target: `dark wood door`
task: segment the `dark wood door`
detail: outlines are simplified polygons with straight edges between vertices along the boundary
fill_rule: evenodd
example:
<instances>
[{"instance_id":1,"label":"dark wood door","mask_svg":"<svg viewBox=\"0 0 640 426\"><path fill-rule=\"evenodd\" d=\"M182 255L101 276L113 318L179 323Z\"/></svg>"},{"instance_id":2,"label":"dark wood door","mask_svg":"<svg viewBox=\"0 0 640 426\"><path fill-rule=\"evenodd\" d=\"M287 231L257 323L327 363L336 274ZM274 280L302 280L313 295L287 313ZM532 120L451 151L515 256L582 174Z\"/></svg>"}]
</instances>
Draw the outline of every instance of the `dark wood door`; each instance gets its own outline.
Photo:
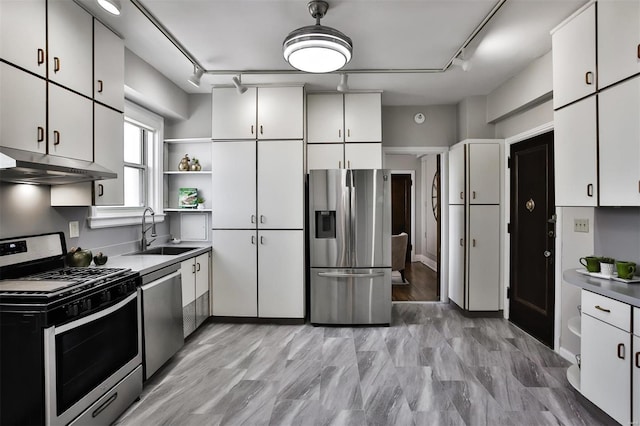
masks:
<instances>
[{"instance_id":1,"label":"dark wood door","mask_svg":"<svg viewBox=\"0 0 640 426\"><path fill-rule=\"evenodd\" d=\"M549 346L553 347L554 331L554 267L555 219L553 159L553 132L549 132L519 143L511 145L510 156L511 170L510 253L509 319L515 324Z\"/></svg>"},{"instance_id":2,"label":"dark wood door","mask_svg":"<svg viewBox=\"0 0 640 426\"><path fill-rule=\"evenodd\" d=\"M392 203L392 234L395 235L405 232L409 235L407 247L406 261L411 262L411 215L412 208L411 191L411 187L412 183L410 174L392 174L392 181L391 193Z\"/></svg>"},{"instance_id":3,"label":"dark wood door","mask_svg":"<svg viewBox=\"0 0 640 426\"><path fill-rule=\"evenodd\" d=\"M436 225L437 241L436 245L437 255L436 263L437 267L437 294L438 300L440 300L441 266L441 234L440 230L441 226L441 171L440 165L441 157L439 153L436 158L436 173L433 180L432 187L432 206L433 212L436 218Z\"/></svg>"}]
</instances>

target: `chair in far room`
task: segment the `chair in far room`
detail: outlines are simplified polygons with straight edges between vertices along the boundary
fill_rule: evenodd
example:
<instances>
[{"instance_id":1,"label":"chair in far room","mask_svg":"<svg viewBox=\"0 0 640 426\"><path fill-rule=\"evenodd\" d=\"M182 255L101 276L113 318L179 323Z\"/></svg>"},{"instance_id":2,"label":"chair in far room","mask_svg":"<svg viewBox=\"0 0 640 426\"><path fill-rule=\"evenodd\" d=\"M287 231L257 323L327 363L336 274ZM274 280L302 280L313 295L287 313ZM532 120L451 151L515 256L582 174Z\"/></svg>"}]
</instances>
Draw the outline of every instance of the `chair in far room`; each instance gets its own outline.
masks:
<instances>
[{"instance_id":1,"label":"chair in far room","mask_svg":"<svg viewBox=\"0 0 640 426\"><path fill-rule=\"evenodd\" d=\"M406 254L408 238L408 234L403 232L398 235L392 235L391 239L392 259L391 265L392 271L399 271L401 275L402 281L403 283L406 282L405 277L405 270Z\"/></svg>"}]
</instances>

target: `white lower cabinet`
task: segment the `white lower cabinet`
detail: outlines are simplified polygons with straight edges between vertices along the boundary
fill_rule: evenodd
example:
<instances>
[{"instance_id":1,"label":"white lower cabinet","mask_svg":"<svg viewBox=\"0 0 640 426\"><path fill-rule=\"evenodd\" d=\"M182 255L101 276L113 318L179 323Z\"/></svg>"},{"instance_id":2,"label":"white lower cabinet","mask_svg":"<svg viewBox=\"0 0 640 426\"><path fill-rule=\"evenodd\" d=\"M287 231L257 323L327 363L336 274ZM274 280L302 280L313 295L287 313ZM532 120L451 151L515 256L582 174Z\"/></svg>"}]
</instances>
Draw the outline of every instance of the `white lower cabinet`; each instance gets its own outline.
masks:
<instances>
[{"instance_id":1,"label":"white lower cabinet","mask_svg":"<svg viewBox=\"0 0 640 426\"><path fill-rule=\"evenodd\" d=\"M500 240L499 223L500 211L498 205L470 205L469 210L469 219L467 243L468 253L467 286L467 309L471 311L499 311L499 254Z\"/></svg>"},{"instance_id":2,"label":"white lower cabinet","mask_svg":"<svg viewBox=\"0 0 640 426\"><path fill-rule=\"evenodd\" d=\"M464 298L465 266L464 262L465 256L465 205L449 205L449 298L460 307L464 307Z\"/></svg>"},{"instance_id":3,"label":"white lower cabinet","mask_svg":"<svg viewBox=\"0 0 640 426\"><path fill-rule=\"evenodd\" d=\"M258 270L258 316L270 318L304 318L304 230L280 230L278 231L259 231Z\"/></svg>"},{"instance_id":4,"label":"white lower cabinet","mask_svg":"<svg viewBox=\"0 0 640 426\"><path fill-rule=\"evenodd\" d=\"M201 325L209 315L209 297L210 275L211 252L207 252L196 257L181 262L182 293L183 315L183 323L184 337L187 337Z\"/></svg>"},{"instance_id":5,"label":"white lower cabinet","mask_svg":"<svg viewBox=\"0 0 640 426\"><path fill-rule=\"evenodd\" d=\"M213 262L213 315L219 316L278 318L304 318L304 230L213 230L213 242L216 252Z\"/></svg>"}]
</instances>

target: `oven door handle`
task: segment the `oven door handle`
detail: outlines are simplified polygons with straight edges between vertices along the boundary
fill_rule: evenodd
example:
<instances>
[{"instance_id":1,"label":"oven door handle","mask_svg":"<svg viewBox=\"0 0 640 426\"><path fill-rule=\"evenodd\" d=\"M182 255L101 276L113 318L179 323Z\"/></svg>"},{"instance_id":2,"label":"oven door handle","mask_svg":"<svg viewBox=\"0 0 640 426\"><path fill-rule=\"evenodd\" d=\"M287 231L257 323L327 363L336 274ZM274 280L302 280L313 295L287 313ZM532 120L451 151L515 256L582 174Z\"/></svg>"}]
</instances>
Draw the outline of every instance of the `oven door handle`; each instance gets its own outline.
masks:
<instances>
[{"instance_id":1,"label":"oven door handle","mask_svg":"<svg viewBox=\"0 0 640 426\"><path fill-rule=\"evenodd\" d=\"M123 300L114 305L87 316L63 325L59 327L55 327L55 335L61 334L74 328L78 327L106 316L120 309L133 300L135 300L137 296L137 292L134 292Z\"/></svg>"}]
</instances>

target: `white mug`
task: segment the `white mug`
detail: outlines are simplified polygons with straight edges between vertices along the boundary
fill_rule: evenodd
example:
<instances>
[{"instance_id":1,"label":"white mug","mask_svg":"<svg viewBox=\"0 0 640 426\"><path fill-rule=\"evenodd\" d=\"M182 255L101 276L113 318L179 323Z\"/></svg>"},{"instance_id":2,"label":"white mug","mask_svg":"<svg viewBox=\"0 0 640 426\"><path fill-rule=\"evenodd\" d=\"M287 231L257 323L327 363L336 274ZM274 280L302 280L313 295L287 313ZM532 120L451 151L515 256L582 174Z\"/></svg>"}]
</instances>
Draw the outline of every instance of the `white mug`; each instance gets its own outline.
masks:
<instances>
[{"instance_id":1,"label":"white mug","mask_svg":"<svg viewBox=\"0 0 640 426\"><path fill-rule=\"evenodd\" d=\"M613 274L615 264L605 263L601 263L600 266L602 276L611 277Z\"/></svg>"}]
</instances>

